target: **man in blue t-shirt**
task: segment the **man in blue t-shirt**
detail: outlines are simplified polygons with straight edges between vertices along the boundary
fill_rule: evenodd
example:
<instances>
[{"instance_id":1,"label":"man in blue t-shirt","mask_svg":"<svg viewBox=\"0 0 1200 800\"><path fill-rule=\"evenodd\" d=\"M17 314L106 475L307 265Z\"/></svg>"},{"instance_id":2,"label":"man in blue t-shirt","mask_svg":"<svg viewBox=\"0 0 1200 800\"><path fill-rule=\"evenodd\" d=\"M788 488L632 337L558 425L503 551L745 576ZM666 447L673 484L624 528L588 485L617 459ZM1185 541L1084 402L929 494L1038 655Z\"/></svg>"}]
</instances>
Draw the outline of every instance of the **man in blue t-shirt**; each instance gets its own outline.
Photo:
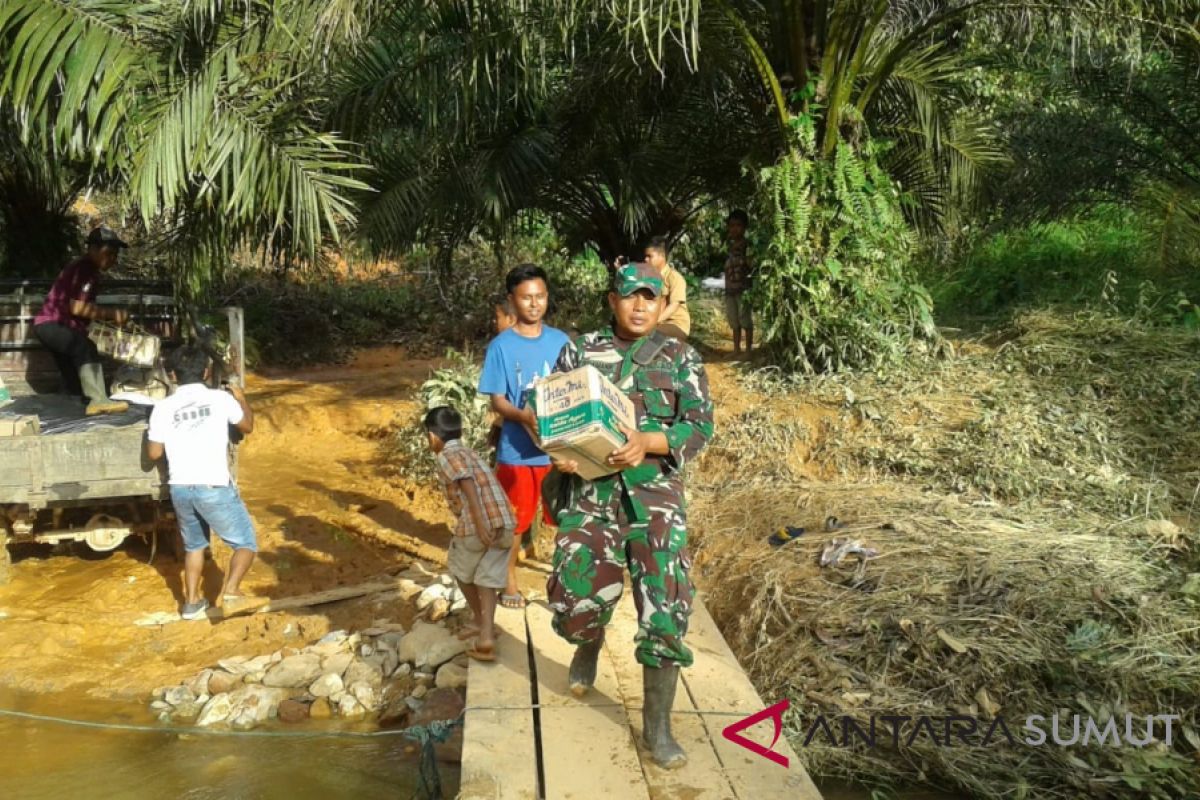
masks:
<instances>
[{"instance_id":1,"label":"man in blue t-shirt","mask_svg":"<svg viewBox=\"0 0 1200 800\"><path fill-rule=\"evenodd\" d=\"M541 482L550 469L550 458L538 448L529 432L536 429L536 417L528 403L528 392L536 379L549 375L568 338L561 330L542 324L549 297L548 281L545 271L531 263L513 268L506 277L506 288L510 305L516 317L516 324L496 336L488 346L478 390L491 396L492 409L504 419L498 446L496 475L514 507L517 523L517 534L509 555L507 585L499 600L505 608L523 608L525 603L516 581L516 565L525 536L531 528L541 494ZM543 502L543 520L549 525L555 524Z\"/></svg>"}]
</instances>

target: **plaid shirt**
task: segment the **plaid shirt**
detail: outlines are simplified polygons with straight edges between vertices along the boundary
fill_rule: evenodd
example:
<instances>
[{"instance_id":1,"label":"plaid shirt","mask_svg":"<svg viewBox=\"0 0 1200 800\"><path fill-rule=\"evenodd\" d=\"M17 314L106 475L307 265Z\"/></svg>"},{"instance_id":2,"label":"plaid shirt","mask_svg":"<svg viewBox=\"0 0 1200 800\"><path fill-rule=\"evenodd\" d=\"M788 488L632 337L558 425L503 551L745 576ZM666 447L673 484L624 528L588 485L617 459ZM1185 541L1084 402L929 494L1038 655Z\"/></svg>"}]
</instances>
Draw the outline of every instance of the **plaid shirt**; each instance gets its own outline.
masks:
<instances>
[{"instance_id":1,"label":"plaid shirt","mask_svg":"<svg viewBox=\"0 0 1200 800\"><path fill-rule=\"evenodd\" d=\"M457 439L446 443L443 450L437 456L438 476L451 510L457 519L455 536L478 535L470 510L456 481L469 479L475 484L481 501L483 516L493 529L515 530L516 522L510 501L495 476L478 454Z\"/></svg>"}]
</instances>

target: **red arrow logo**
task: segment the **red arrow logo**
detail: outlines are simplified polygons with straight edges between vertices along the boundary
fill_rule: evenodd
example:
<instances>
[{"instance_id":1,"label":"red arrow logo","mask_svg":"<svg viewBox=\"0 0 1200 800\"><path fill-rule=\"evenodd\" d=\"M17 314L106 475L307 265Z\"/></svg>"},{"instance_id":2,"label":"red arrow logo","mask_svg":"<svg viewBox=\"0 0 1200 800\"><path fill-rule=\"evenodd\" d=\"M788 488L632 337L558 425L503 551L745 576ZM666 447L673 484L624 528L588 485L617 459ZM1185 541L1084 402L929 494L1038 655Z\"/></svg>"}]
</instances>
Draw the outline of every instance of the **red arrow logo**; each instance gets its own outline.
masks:
<instances>
[{"instance_id":1,"label":"red arrow logo","mask_svg":"<svg viewBox=\"0 0 1200 800\"><path fill-rule=\"evenodd\" d=\"M789 758L772 750L782 732L782 715L790 706L790 701L786 699L727 727L722 732L724 738L785 768L789 766ZM774 720L774 736L770 747L765 747L740 735L741 732L768 718Z\"/></svg>"}]
</instances>

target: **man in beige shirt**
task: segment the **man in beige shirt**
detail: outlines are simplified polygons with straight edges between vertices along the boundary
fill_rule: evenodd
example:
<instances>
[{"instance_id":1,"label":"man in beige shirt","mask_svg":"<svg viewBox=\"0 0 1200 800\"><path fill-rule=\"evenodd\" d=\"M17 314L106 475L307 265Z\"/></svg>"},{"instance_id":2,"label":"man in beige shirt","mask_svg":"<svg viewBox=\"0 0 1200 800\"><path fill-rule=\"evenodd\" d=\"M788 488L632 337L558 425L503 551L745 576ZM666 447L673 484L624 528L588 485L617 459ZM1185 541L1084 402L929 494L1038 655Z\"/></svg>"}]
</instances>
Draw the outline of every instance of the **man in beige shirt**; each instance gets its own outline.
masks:
<instances>
[{"instance_id":1,"label":"man in beige shirt","mask_svg":"<svg viewBox=\"0 0 1200 800\"><path fill-rule=\"evenodd\" d=\"M685 342L690 333L691 322L687 303L687 285L684 277L668 263L668 251L669 247L667 238L659 236L651 238L644 252L644 260L661 274L663 285L663 309L656 329L669 336Z\"/></svg>"}]
</instances>

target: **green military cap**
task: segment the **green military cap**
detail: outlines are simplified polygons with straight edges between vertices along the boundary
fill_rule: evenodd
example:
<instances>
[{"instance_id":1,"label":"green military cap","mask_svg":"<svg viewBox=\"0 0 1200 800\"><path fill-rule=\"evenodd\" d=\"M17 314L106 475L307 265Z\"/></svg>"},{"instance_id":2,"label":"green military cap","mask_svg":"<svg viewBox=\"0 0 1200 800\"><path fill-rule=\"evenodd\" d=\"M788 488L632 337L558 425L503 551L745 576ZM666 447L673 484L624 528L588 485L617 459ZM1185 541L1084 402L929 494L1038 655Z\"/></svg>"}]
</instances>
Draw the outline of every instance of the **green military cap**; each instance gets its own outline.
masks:
<instances>
[{"instance_id":1,"label":"green military cap","mask_svg":"<svg viewBox=\"0 0 1200 800\"><path fill-rule=\"evenodd\" d=\"M622 296L628 296L641 289L648 289L657 297L662 295L663 287L662 280L657 270L649 264L642 262L636 262L621 266L616 271L613 283L613 290Z\"/></svg>"}]
</instances>

